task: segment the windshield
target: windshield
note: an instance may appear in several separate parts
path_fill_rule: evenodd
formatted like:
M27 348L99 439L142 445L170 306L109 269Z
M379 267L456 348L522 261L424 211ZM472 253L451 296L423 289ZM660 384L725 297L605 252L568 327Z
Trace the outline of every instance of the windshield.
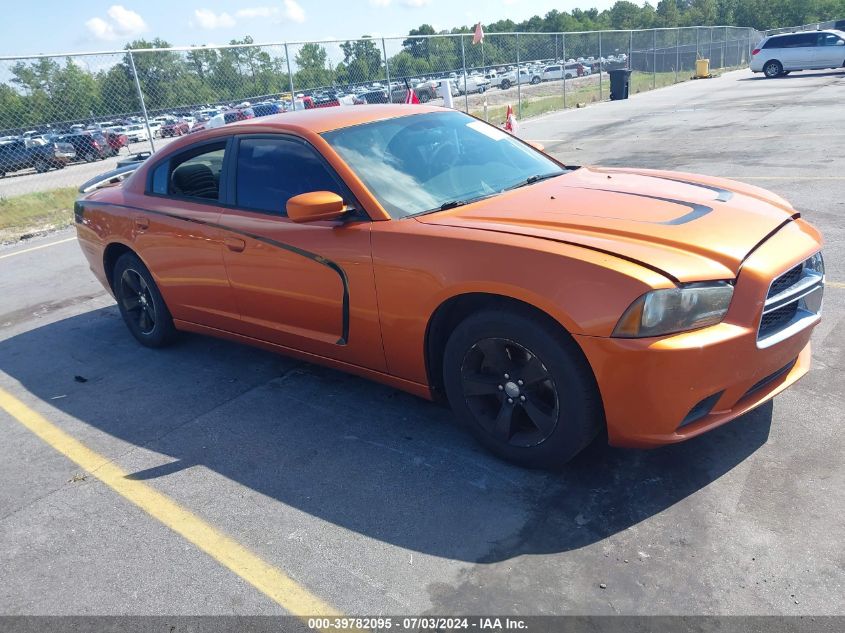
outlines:
M348 164L392 217L399 218L466 203L544 178L567 173L560 165L509 134L460 112L444 111L405 116L331 131L321 135Z

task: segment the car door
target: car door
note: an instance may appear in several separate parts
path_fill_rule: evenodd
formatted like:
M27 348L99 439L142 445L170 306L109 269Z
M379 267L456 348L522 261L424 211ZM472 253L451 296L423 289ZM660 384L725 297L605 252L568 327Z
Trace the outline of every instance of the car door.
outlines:
M193 145L153 166L143 194L127 194L126 203L132 211L134 247L152 273L174 319L228 331L234 330L241 321L233 292L229 284L223 259L223 233L217 225L221 211L220 200L225 193L222 172L228 139L218 139Z
M815 50L815 62L814 66L817 68L838 68L845 65L845 40L833 33L819 33L818 36L817 46Z
M817 33L801 33L793 35L788 47L786 49L789 59L789 63L784 63L784 67L788 69L802 70L815 67L816 61L816 52L818 40Z
M370 220L334 171L313 146L299 137L282 134L239 136L235 142L236 150L229 162L229 205L219 221L226 232L224 258L229 279L237 299L241 316L240 333L251 338L377 370L385 369L378 318L370 245ZM342 196L351 210L343 220L295 223L286 216L286 203L290 197L312 191L332 191Z

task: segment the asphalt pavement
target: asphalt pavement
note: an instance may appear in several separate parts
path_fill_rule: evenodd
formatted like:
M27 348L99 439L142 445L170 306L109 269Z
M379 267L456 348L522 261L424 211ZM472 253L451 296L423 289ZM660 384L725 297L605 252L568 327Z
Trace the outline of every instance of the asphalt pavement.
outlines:
M519 134L538 141L567 164L626 165L692 171L749 181L782 194L825 233L828 278L823 321L814 334L814 368L808 376L771 403L711 433L681 445L650 451L624 450L594 445L558 474L521 470L490 457L452 420L448 409L367 381L250 348L191 334L166 351L140 348L126 331L113 301L93 279L70 230L0 248L0 615L193 614L259 615L337 610L349 614L617 614L845 615L843 420L845 351L845 144L845 72L798 73L769 82L742 71L523 122Z

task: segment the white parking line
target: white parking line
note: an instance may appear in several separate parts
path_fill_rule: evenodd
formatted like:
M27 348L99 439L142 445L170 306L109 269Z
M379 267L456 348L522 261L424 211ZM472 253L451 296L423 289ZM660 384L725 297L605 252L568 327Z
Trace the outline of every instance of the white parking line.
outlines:
M0 259L3 259L11 257L28 253L34 251L58 245L64 243L76 240L76 237L73 237L46 244L40 245L6 254L0 255Z

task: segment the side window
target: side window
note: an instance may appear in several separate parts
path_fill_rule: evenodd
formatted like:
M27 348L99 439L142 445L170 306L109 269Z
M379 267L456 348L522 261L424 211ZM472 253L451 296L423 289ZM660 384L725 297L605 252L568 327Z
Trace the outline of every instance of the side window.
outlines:
M225 149L225 141L202 146L178 155L156 169L153 175L153 192L160 194L166 185L166 194L175 196L217 201L219 197L220 181Z
M809 33L807 34L801 34L796 36L798 39L797 47L815 47L819 44L817 34L813 33Z
M819 46L834 46L838 45L842 41L837 35L829 33L819 34Z
M766 49L770 49L791 48L797 46L796 36L784 36L782 37L774 37L769 40L764 47Z
M236 206L284 215L288 199L299 194L315 191L332 191L349 201L349 196L345 189L330 172L314 149L298 141L279 138L245 138L239 142L236 177Z

